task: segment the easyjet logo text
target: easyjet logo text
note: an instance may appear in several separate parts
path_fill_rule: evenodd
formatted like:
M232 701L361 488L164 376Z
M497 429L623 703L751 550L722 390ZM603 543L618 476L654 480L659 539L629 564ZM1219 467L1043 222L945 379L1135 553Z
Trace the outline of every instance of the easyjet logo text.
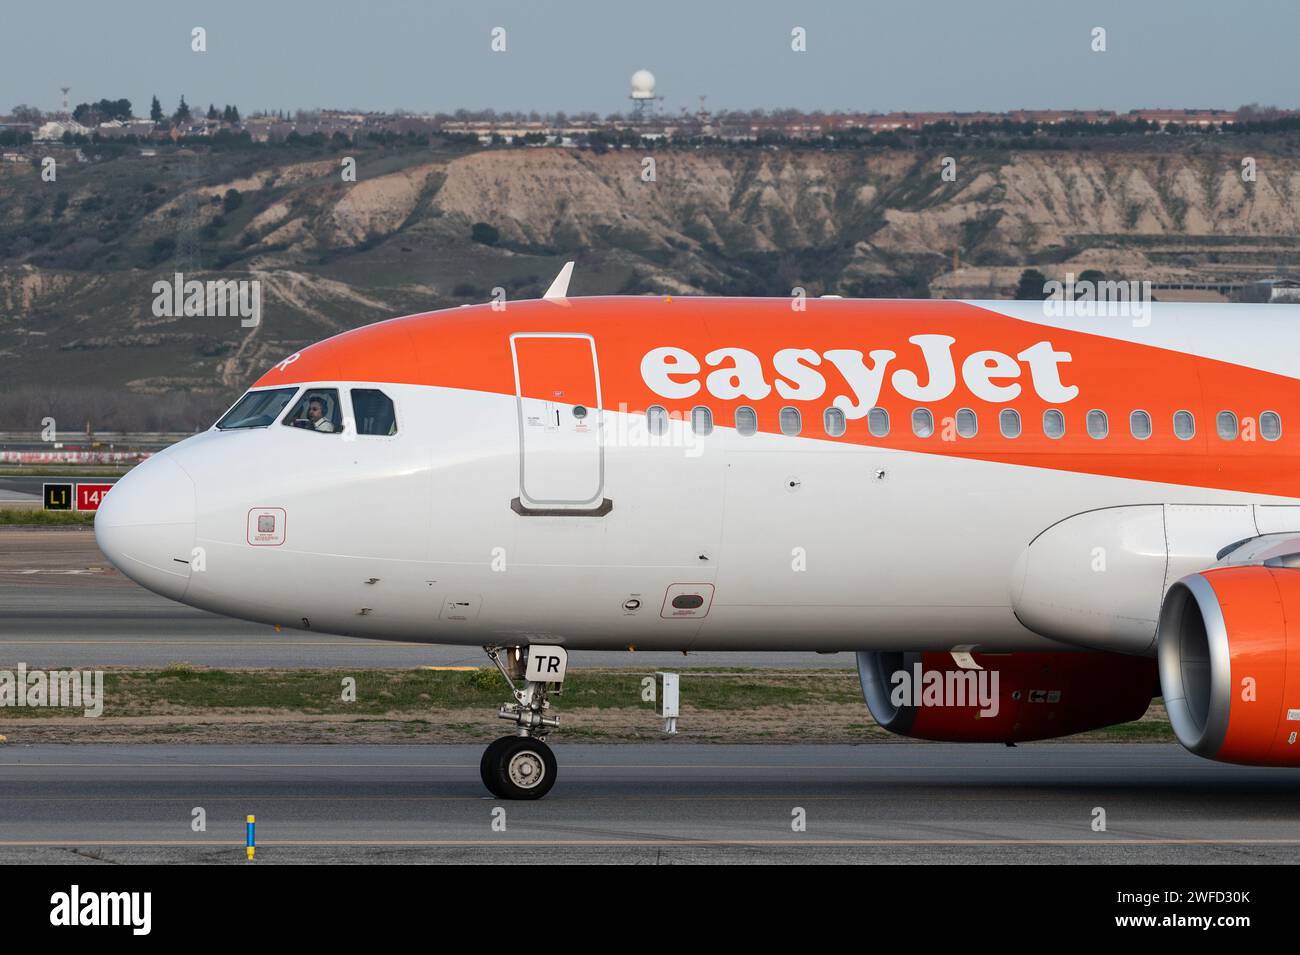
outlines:
M643 356L640 367L643 382L656 394L669 399L688 399L704 390L718 400L762 400L775 391L783 400L815 401L834 391L831 403L849 418L860 418L877 405L886 383L902 398L919 403L941 402L955 392L959 373L966 390L982 401L1001 404L1015 400L1027 384L1045 403L1063 404L1077 397L1079 388L1062 382L1062 366L1073 359L1069 352L1057 351L1049 341L1039 342L1013 356L996 350L977 350L964 355L954 352L956 338L940 334L920 334L910 337L902 354L893 350L832 349L821 352L808 348L787 348L776 351L767 362L753 351L734 347L717 348L700 358L685 348L667 346L654 348Z

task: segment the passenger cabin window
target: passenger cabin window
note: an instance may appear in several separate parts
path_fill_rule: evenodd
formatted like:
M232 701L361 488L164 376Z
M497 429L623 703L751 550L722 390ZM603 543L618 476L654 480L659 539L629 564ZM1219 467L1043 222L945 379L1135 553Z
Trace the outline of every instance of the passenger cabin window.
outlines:
M1175 413L1173 417L1173 424L1175 435L1182 440L1190 440L1195 434L1195 419L1191 412L1184 410L1180 410Z
M692 432L697 435L704 436L711 434L713 427L713 422L711 410L707 407L703 406L697 406L692 409L691 416Z
M357 434L390 436L397 433L394 403L384 392L374 389L354 389L351 393Z
M975 412L969 409L959 409L956 414L956 427L958 435L964 438L970 438L976 435L978 427L978 422Z
M290 412L283 419L282 423L288 426L320 433L340 433L342 423L338 389L308 388Z
M1059 439L1063 437L1065 432L1065 424L1062 412L1056 409L1047 409L1043 415L1043 429L1046 436L1052 439Z
M655 405L647 408L647 425L649 433L654 436L662 436L667 432L669 419L667 410L663 406Z
M1152 431L1152 425L1150 415L1144 411L1139 410L1131 413L1130 418L1130 427L1132 436L1139 440L1145 440L1151 437Z
M1226 441L1231 441L1236 439L1238 435L1238 421L1236 415L1230 411L1220 411L1216 418L1216 427L1219 438Z
M788 406L781 409L779 415L780 428L783 435L790 436L797 436L801 431L801 416L798 409L792 406Z
M1004 437L1013 439L1019 437L1021 433L1022 427L1021 419L1019 413L1014 409L1007 408L1002 410L999 417L1000 429L1001 433Z
M216 427L221 430L231 430L267 427L274 422L299 389L295 387L247 392L218 422Z
M887 437L890 431L890 421L888 411L879 407L872 407L868 413L868 425L869 433L874 437L880 438Z
M823 417L824 429L827 435L833 437L842 436L846 430L846 418L844 412L838 408L831 407L826 409Z
M748 406L740 406L735 413L735 426L738 434L744 436L753 436L757 430L757 419L755 410Z
M932 413L928 409L922 408L913 409L912 416L912 426L914 435L918 437L925 438L932 436L934 431L934 426Z
M1103 411L1094 409L1088 412L1086 418L1086 429L1090 437L1100 440L1108 437L1108 420L1107 416Z
M1261 413L1259 420L1260 432L1264 439L1270 441L1275 441L1279 439L1281 435L1281 426L1280 417L1276 412L1266 411Z

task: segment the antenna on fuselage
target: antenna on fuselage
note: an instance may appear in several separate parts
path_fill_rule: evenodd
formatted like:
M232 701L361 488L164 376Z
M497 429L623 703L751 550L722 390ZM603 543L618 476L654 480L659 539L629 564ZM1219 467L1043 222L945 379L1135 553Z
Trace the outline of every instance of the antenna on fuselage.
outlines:
M574 261L569 261L564 265L543 296L543 300L566 299L568 286L572 276L574 265Z

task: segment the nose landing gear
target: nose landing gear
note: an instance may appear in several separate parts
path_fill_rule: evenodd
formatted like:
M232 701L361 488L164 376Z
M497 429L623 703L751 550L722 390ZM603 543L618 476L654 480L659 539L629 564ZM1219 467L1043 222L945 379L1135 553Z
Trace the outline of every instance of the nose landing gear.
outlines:
M488 790L498 798L517 800L533 800L542 798L553 787L557 772L557 764L551 748L541 739L525 736L504 736L488 746L483 755L480 767L482 781Z
M502 648L490 646L483 648L510 686L514 702L501 705L498 717L516 722L517 729L514 734L498 738L485 749L480 764L481 779L487 789L498 798L521 800L540 799L550 791L557 777L557 762L544 736L559 725L559 719L545 715L550 706L547 696L549 688L562 685L567 665L567 653L562 647L544 646ZM518 679L523 679L523 687L515 686ZM501 650L506 650L503 660Z

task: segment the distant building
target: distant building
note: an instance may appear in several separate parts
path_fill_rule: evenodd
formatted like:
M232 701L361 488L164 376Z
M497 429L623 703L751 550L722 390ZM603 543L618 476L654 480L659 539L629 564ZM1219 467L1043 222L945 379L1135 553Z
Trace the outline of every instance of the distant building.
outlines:
M1284 278L1267 279L1263 284L1269 288L1269 303L1300 303L1300 281Z
M101 123L94 130L101 138L115 139L133 135L142 138L148 138L152 133L155 125L149 120L132 119L127 121L117 120Z
M42 124L33 138L37 141L51 142L61 140L65 133L88 136L92 133L92 129L72 120L56 120Z
M1125 118L1138 119L1164 124L1168 123L1206 127L1213 125L1231 125L1237 121L1236 111L1210 109L1148 109L1144 110L1131 110Z
M260 142L267 142L270 137L270 131L272 127L278 125L281 121L274 117L255 117L244 120L243 127L253 141Z

